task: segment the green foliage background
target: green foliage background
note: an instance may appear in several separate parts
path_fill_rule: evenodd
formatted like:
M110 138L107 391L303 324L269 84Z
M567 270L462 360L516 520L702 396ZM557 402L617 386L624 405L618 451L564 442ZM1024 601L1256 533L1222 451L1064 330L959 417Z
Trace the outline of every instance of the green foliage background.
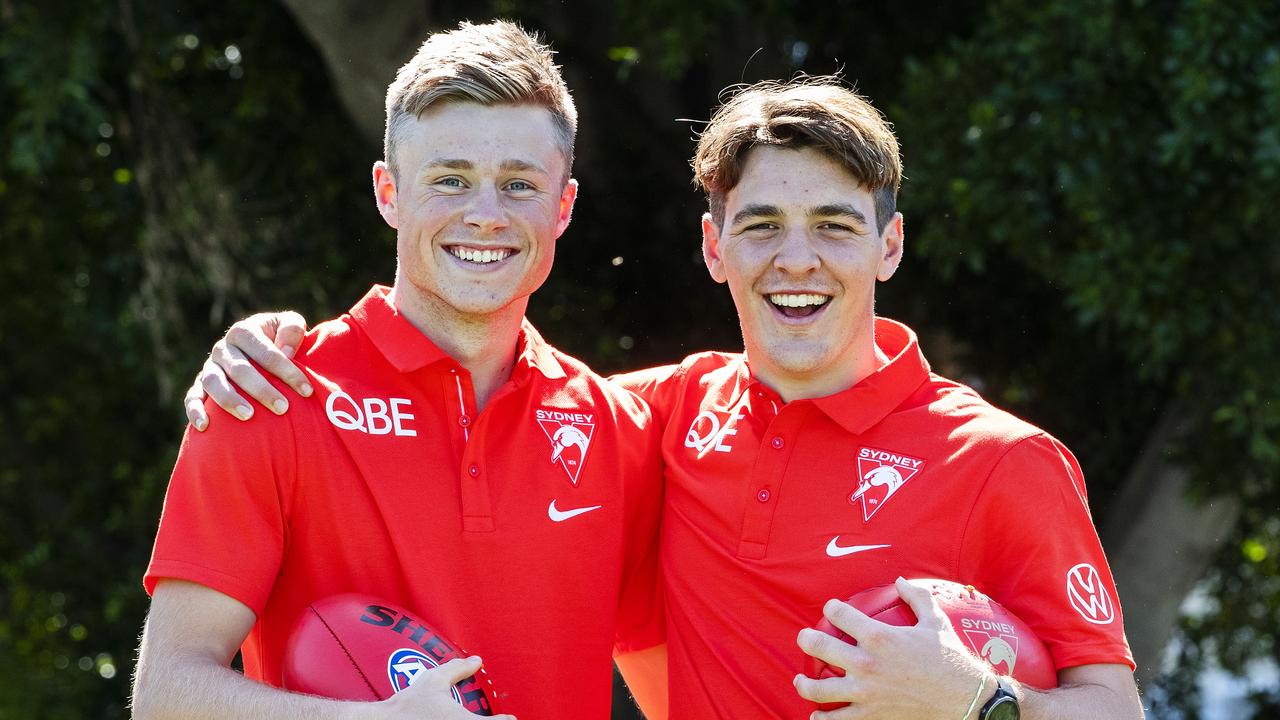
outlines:
M552 277L531 306L532 319L560 346L607 371L672 360L693 350L739 346L729 295L706 280L697 246L702 199L690 189L687 162L697 125L674 118L706 118L726 83L842 69L897 124L909 176L900 201L908 221L908 263L881 295L880 311L917 326L936 366L1061 436L1084 462L1096 516L1101 517L1154 424L1167 412L1186 413L1194 428L1182 455L1205 493L1229 490L1245 500L1245 517L1205 584L1210 609L1188 619L1160 707L1194 716L1194 673L1210 659L1238 672L1253 658L1277 658L1280 533L1280 392L1269 376L1280 363L1280 202L1280 6L1267 0L885 3L722 0L436 3L437 29L464 17L510 16L545 31L561 58L583 115L577 169L584 191ZM393 238L372 209L367 170L380 148L360 135L337 101L321 59L290 15L276 3L188 1L170 3L0 0L0 662L0 718L123 717L136 639L147 605L139 583L183 422L178 397L212 341L234 317L286 305L317 319L338 313L393 270ZM1262 695L1257 718L1274 712L1278 699Z

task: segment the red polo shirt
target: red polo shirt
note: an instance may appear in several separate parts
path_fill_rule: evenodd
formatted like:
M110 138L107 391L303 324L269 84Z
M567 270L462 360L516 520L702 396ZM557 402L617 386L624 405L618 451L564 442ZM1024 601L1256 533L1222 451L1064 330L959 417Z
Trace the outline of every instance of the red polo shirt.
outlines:
M656 538L662 491L657 429L645 404L546 344L526 322L511 378L478 413L469 373L409 324L387 300L387 288L374 288L349 314L313 328L296 356L317 391L281 417L261 410L252 422L212 422L207 433L187 433L171 481L145 586L150 593L160 577L198 582L241 601L258 615L242 649L246 675L279 686L282 649L296 617L310 602L336 593L363 592L406 606L468 652L480 655L500 692L501 707L524 720L609 717L612 655L661 643L663 631L656 581Z
M875 341L891 361L854 387L824 398L784 403L772 390L752 378L744 356L714 353L694 354L679 365L634 373L617 379L647 398L665 429L663 445L667 487L661 551L667 594L672 719L806 717L815 707L797 695L790 680L808 661L795 642L799 629L819 621L823 602L904 576L945 578L973 584L1025 620L1046 644L1059 668L1096 663L1133 663L1125 638L1114 585L1090 517L1081 470L1067 448L1046 433L985 403L973 390L930 373L912 332L901 324L878 318Z

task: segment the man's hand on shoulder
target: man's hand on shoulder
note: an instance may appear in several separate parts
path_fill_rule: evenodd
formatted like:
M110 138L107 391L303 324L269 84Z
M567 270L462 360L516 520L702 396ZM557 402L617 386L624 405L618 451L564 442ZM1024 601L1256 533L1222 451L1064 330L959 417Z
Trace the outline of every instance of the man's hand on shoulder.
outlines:
M253 407L237 390L241 390L277 414L287 412L288 401L249 360L255 362L268 372L284 381L303 397L310 397L312 389L304 374L291 360L306 334L306 320L297 312L285 311L272 313L260 313L236 322L214 346L204 365L185 395L184 403L188 419L199 432L205 430L210 419L204 410L206 394L228 413L241 420L248 420L253 414Z

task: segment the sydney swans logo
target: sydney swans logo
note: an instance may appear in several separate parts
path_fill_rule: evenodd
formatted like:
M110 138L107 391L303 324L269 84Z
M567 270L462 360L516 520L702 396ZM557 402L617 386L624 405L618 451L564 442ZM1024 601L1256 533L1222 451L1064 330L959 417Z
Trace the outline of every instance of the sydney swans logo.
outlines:
M550 463L559 465L567 474L572 485L577 486L581 469L585 462L595 427L593 414L558 410L538 409L535 414L535 419L551 443Z
M923 465L923 461L912 457L877 449L864 447L859 449L857 460L859 484L849 498L851 504L862 507L865 523L908 481L919 472Z

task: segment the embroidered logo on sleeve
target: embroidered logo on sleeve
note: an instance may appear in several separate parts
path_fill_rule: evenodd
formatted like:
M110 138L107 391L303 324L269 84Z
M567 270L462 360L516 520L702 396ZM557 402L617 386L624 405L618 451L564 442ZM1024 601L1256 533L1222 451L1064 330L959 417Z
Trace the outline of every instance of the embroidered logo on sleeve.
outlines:
M865 522L870 520L901 488L907 482L918 473L923 466L922 460L883 450L863 447L859 449L857 460L859 484L849 497L851 503L862 508Z
M588 452L595 426L593 414L560 410L538 409L535 413L535 419L551 443L550 462L561 466L566 473L572 485L577 487L581 470Z
M1066 587L1068 599L1073 608L1088 622L1101 625L1110 624L1115 618L1115 605L1097 570L1090 563L1081 563L1068 570Z

